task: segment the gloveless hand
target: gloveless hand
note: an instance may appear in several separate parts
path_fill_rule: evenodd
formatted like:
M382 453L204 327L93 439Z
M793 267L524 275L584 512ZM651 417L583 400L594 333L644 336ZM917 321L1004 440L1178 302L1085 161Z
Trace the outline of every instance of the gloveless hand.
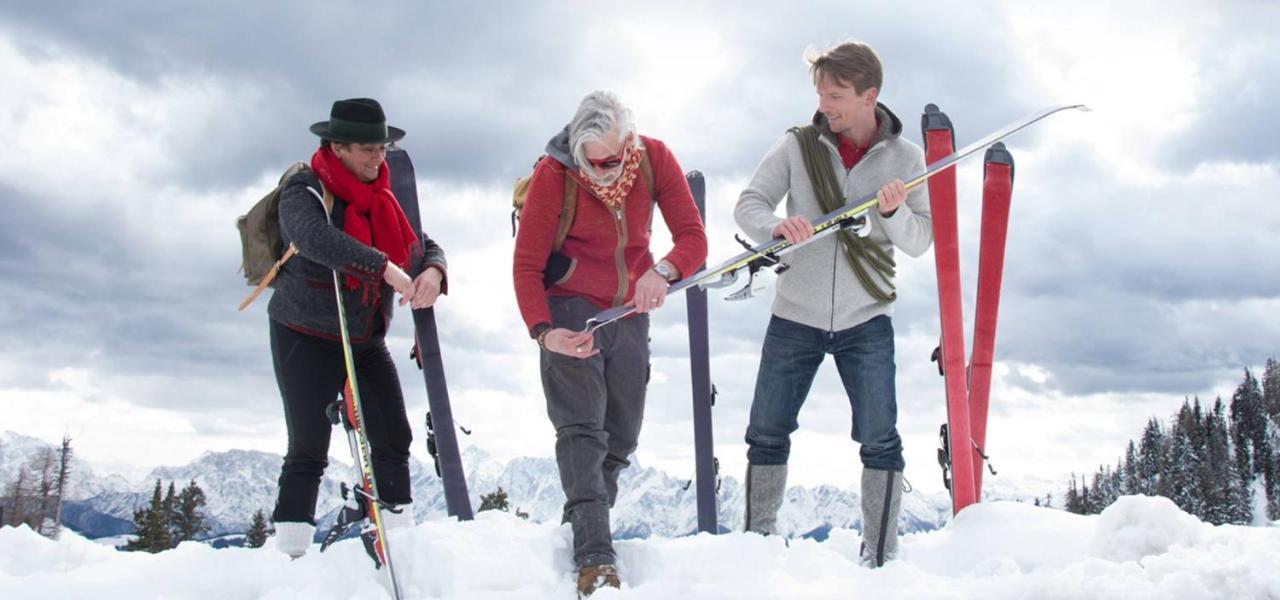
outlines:
M588 331L577 332L566 328L555 328L548 331L543 339L543 344L548 351L555 352L567 356L578 358L587 358L599 353L598 349L594 347L594 338L592 332Z
M406 297L412 297L414 293L414 283L410 278L399 266L388 260L385 267L383 275L384 280L397 292ZM403 297L401 302L403 305Z
M905 200L907 196L907 191L904 183L900 180L895 180L884 185L878 192L878 210L883 217L890 217Z
M814 228L807 218L803 216L797 215L786 218L777 225L771 233L774 238L783 238L793 244L806 240L814 235Z
M413 280L413 291L411 295L401 297L399 305L411 304L411 308L415 310L429 307L433 305L440 295L443 278L443 273L437 268L433 266L426 269Z
M645 313L663 306L669 284L660 274L650 269L636 281L634 293L632 299L626 306L634 307L637 313Z

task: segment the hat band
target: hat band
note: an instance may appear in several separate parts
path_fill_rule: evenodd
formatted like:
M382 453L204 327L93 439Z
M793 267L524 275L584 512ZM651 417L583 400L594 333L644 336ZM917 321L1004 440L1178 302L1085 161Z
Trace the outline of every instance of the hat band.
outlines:
M379 142L388 139L388 130L385 122L373 123L351 121L330 117L328 136L332 139L343 141L368 142L368 143Z

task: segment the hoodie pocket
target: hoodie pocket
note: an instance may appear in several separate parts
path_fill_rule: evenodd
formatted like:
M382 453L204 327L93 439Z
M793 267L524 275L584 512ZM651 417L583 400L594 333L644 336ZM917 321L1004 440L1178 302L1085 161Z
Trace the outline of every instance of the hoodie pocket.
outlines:
M578 262L578 258L570 258L558 253L552 253L549 258L546 270L544 272L544 287L548 289L555 286L560 286L566 284L575 272Z

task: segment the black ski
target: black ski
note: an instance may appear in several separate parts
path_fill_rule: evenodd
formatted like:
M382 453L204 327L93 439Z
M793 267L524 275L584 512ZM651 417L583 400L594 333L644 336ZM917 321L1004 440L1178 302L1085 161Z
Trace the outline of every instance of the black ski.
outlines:
M717 517L718 507L717 497L718 462L714 455L712 416L715 392L710 376L709 358L708 305L706 290L698 286L692 286L686 289L690 352L695 451L698 531L718 533ZM691 171L686 176L694 200L705 224L706 220L705 195L705 181L701 172ZM697 268L705 269L705 263Z
M428 450L433 459L436 472L442 481L448 514L462 520L471 520L473 516L463 466L461 460L446 382L435 317L433 307L412 311L415 327L415 343L414 356L424 376L429 408L426 418ZM414 231L420 234L423 230L418 201L416 176L412 162L406 151L393 146L387 153L386 160L391 176L391 188Z

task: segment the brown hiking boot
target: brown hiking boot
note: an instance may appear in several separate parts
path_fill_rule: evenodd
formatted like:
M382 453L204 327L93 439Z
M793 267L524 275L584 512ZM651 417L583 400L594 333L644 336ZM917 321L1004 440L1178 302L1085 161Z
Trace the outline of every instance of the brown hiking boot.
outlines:
M604 586L620 588L620 582L616 566L611 563L584 567L580 569L577 583L578 597L583 598L588 597L598 589Z

